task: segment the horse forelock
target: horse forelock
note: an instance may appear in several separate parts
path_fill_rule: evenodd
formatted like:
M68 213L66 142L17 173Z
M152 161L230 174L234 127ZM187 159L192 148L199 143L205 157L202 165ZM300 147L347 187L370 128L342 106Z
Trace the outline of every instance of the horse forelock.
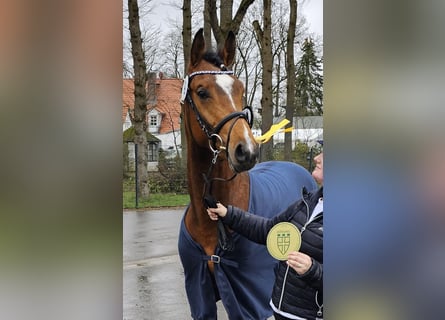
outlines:
M224 64L223 60L222 59L215 51L211 50L208 50L203 56L203 60L204 60L210 63L219 68Z

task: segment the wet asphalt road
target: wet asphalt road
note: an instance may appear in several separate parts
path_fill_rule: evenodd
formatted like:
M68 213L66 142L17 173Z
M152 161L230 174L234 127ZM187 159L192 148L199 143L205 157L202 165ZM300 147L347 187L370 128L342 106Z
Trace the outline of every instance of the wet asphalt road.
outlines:
M178 255L177 244L180 221L184 212L184 208L169 209L142 211L124 211L123 217L123 320L130 320L182 320L191 319L190 312L185 291L183 270ZM221 302L218 302L218 320L228 320L227 316Z

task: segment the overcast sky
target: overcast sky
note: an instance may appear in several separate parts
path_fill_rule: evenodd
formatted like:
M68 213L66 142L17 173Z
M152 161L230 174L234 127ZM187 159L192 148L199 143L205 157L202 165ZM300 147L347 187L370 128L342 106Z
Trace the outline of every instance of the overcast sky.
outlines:
M319 35L323 35L323 0L306 0L299 8L303 13L305 15L309 25L310 32L313 32Z
M299 12L305 15L308 23L310 32L312 32L322 36L323 34L323 0L304 0L298 2L299 6L298 8ZM150 15L150 19L153 20L165 21L167 19L171 19L176 16L179 21L181 18L181 13L178 9L174 9L168 4L172 0L156 0L151 3L155 4ZM161 24L155 22L156 25Z

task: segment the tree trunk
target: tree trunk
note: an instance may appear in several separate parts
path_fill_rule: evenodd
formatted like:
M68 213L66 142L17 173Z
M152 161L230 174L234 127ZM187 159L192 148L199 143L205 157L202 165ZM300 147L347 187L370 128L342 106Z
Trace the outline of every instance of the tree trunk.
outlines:
M138 175L138 197L142 199L148 199L149 195L147 164L148 153L146 135L146 131L147 125L146 121L147 107L147 101L146 84L147 80L146 69L145 56L143 48L139 20L139 9L137 0L128 0L130 37L132 57L133 57L134 79L134 94L135 98L134 113L134 118L135 136L134 141L138 146L139 152L137 156L138 162L138 167L136 168Z
M294 52L294 44L296 27L297 11L297 0L289 0L290 8L289 25L287 37L287 56L286 60L287 80L287 93L286 114L286 118L292 122L294 117L295 111L295 81L296 73L295 75ZM287 132L289 133L285 133L284 156L284 160L291 161L292 155L292 132Z
M221 19L219 24L216 9L216 0L209 0L209 15L213 33L217 42L217 47L220 48L224 43L229 31L231 31L236 35L237 35L242 21L249 7L255 0L242 0L233 19L232 20L233 4L233 0L228 0L221 3L220 10L220 15Z
M187 75L188 66L189 60L190 62L191 42L192 31L191 22L192 15L191 12L191 0L183 0L183 29L182 33L183 39L184 68L184 75ZM181 135L181 167L184 168L186 167L187 157L187 148L186 137L183 120L184 116L183 108L181 108L181 123L180 127Z
M260 43L261 50L261 58L263 67L262 80L262 95L261 99L262 117L262 133L268 131L273 123L272 83L273 61L272 53L271 36L271 0L263 0L264 13L263 18L263 29L262 31L258 21L254 21L253 25ZM260 161L273 160L273 136L270 141L262 145L261 148Z
M224 0L220 7L220 21L221 39L219 39L223 41L218 42L218 46L219 45L223 44L229 31L234 31L229 29L231 29L232 19L233 0Z
M210 47L211 47L212 39L211 34L212 36L211 30L210 15L210 11L212 6L215 2L217 0L213 0L209 1L204 1L204 9L203 13L204 27L204 39L206 44Z
M183 39L184 63L184 75L188 74L187 73L188 68L188 64L190 60L191 44L192 29L191 24L191 20L192 16L191 11L191 0L183 0L183 29L182 33Z
M281 74L281 54L279 51L277 55L276 54L277 59L276 70L276 91L275 89L276 95L275 93L274 116L276 118L278 118L280 113L279 111L280 107L280 98L281 92L280 94Z

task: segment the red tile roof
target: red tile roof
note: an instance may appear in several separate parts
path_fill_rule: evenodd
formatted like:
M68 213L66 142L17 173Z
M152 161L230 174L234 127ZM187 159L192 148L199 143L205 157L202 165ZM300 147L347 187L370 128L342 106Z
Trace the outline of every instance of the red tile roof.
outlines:
M162 114L162 119L159 131L158 133L161 134L170 132L174 130L176 131L180 129L180 117L181 107L179 101L181 95L182 79L166 78L156 78L156 91L157 101L154 107L156 110ZM134 107L134 84L133 79L123 79L123 96L122 119L122 123L124 123L128 112L128 108L133 109ZM150 110L153 106L146 106Z

